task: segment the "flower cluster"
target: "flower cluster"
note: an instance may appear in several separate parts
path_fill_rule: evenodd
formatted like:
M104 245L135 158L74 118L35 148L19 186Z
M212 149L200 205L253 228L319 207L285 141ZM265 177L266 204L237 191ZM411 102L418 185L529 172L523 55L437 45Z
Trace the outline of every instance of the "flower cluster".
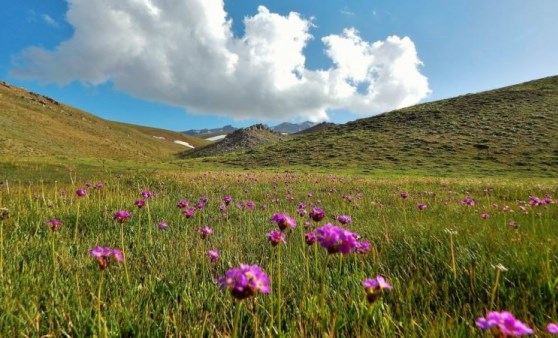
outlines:
M489 330L495 337L508 336L508 335L515 336L527 335L535 333L527 325L515 318L511 312L505 311L500 312L492 311L485 317L477 318L476 325L483 330Z
M124 259L121 251L117 249L113 249L108 247L97 246L89 251L89 254L95 257L100 269L102 270L106 269L109 265L112 257L118 261L123 261Z
M57 219L51 219L46 222L46 223L52 231L56 231L59 230L63 223L61 220Z
M113 219L122 224L123 223L131 217L131 213L129 211L125 210L118 210L120 211L116 211L113 216Z
M309 216L310 218L316 222L318 222L325 218L325 213L323 209L319 208L314 208L310 211Z
M218 278L217 281L220 285L222 289L229 289L233 297L239 300L242 300L259 293L267 294L271 292L270 280L267 274L257 265L248 265L242 264L238 267L232 268L227 271L225 275Z
M377 275L374 279L369 278L364 280L363 283L366 292L366 296L369 303L372 303L379 299L385 289L392 289L392 287L381 275Z
M359 235L348 230L329 223L313 231L314 235L321 246L327 249L328 253L332 254L337 253L341 253L345 255L356 251L361 247L361 243L358 243ZM365 244L365 250L367 251ZM369 248L369 243L367 247Z
M295 219L285 214L280 213L276 213L271 217L271 221L277 224L280 230L282 231L286 229L287 228L294 228L296 227L296 223Z
M286 243L286 235L282 232L278 230L274 230L266 234L267 237L270 243L274 246L275 246L281 243Z

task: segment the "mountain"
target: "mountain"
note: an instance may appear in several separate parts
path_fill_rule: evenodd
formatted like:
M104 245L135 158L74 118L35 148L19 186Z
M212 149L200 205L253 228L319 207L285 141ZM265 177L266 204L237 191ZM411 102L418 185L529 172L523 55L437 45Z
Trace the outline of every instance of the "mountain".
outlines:
M323 122L322 123L316 124L308 128L306 128L302 130L295 133L295 135L300 135L312 133L325 130L329 128L335 127L335 123Z
M198 157L213 156L228 153L234 151L250 149L257 146L280 140L282 138L281 134L262 124L257 124L246 128L238 129L228 135L222 140L198 149L190 151L184 153L184 157Z
M317 124L307 121L304 122L300 123L299 124L286 122L280 124L273 127L271 128L274 130L281 133L286 133L290 134L300 132L307 129L312 127Z
M219 128L207 129L209 128L201 129L192 129L185 131L181 132L184 134L194 136L205 139L216 136L221 135L225 135L233 132L239 128L234 127L230 125L226 125L224 126Z
M218 128L208 129L209 128L201 129L192 129L181 132L187 135L195 136L199 138L208 139L213 138L224 135L227 135L239 129L230 125L226 125L226 126ZM314 126L316 124L312 122L307 121L298 124L294 123L285 122L270 128L280 133L285 133L290 134L299 132Z
M359 120L342 125L333 126L317 132L306 134L242 152L227 154L215 159L220 162L246 167L291 165L298 166L303 165L328 169L340 168L365 172L377 169L407 172L414 171L436 175L441 174L483 174L509 172L519 172L540 176L550 176L558 173L558 85L558 75L508 87L418 105Z
M0 156L29 157L42 157L63 156L71 158L84 158L150 160L172 159L176 154L192 147L199 147L209 143L208 141L170 131L115 122L108 121L58 102L51 98L31 92L4 82L0 82Z

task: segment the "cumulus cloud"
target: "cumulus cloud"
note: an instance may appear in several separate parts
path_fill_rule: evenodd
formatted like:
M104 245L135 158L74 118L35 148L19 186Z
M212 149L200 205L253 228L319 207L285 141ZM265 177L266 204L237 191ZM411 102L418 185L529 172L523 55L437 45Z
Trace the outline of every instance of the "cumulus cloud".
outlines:
M244 36L234 36L231 27L232 22L225 10L223 0L69 0L67 19L75 29L73 37L51 50L35 47L25 48L11 72L15 76L64 85L74 81L95 85L111 81L117 89L138 97L182 107L191 112L202 114L216 114L239 118L328 120L328 110L343 109L366 115L414 104L429 94L428 80L419 70L421 64L413 42L407 37L390 36L383 41L370 42L363 40L355 29L346 29L340 34L321 37L325 53L332 61L331 68L314 70L306 68L305 48L311 39L312 20L293 12L285 16L270 12L266 7L260 6L256 14L244 19Z

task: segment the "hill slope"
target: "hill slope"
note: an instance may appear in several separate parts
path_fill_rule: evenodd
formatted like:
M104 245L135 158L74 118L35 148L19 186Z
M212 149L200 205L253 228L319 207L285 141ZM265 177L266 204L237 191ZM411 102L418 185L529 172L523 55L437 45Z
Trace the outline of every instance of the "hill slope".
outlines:
M448 170L474 172L526 171L544 175L558 172L558 81L558 75L504 88L418 105L341 125L326 128L320 131L245 152L219 157L218 162L246 166L304 165L328 168L354 168L365 171L373 169L417 170L441 174Z
M132 159L167 159L189 148L173 141L185 142L195 147L204 145L210 142L182 134L154 128L144 127L108 121L60 103L48 97L29 92L25 89L12 86L4 82L0 82L0 155L5 156L30 157L57 156L65 156L77 158Z

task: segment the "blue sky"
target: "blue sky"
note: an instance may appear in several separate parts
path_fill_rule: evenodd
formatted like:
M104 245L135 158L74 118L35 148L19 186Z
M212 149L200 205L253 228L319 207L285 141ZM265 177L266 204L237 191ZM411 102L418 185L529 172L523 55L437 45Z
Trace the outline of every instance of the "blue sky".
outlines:
M219 8L219 0L206 1L203 14L190 12L202 3L197 0L181 0L188 5L174 11L171 5L179 0L120 0L123 5L117 9L127 15L100 21L116 9L102 6L103 0L71 1L74 12L68 16L69 3L61 0L21 0L7 2L0 13L0 79L48 96L107 119L177 130L227 125L244 126L261 121L272 125L281 121L329 118L333 122L342 123L415 102L423 102L475 92L558 74L558 0L511 0L401 1L324 0L225 1L224 8ZM212 31L223 9L227 19L232 19L231 36L222 41L221 30ZM159 19L151 18L149 24L142 22L144 8L155 8ZM304 40L304 44L286 44L276 36L278 31L285 36ZM349 47L364 45L366 52L345 53ZM237 60L233 76L224 59ZM141 23L122 28L118 18ZM272 55L257 54L270 45L277 51ZM348 69L361 61L370 63L361 70ZM269 83L282 83L277 89L261 91L261 87L274 87ZM128 47L122 44L135 39L142 42ZM384 48L372 49L375 41L382 41ZM159 78L166 64L169 77ZM27 53L29 47L40 47L39 52ZM393 35L410 40L387 40ZM396 85L387 85L387 79L395 79ZM254 19L246 27L244 17ZM215 38L216 44L205 44ZM145 1L149 6L136 5ZM295 11L299 16L288 16Z

